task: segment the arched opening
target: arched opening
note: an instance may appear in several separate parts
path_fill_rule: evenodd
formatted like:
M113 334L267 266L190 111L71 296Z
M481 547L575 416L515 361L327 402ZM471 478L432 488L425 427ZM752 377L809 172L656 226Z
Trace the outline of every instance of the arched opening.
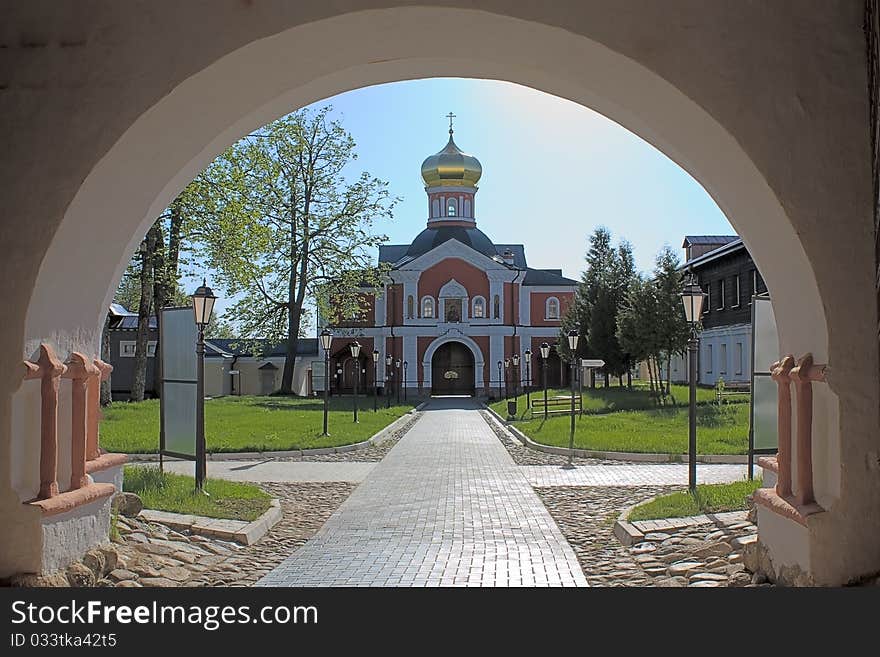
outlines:
M155 217L202 168L238 137L291 109L346 90L380 82L444 75L486 77L523 83L589 106L610 117L662 150L703 184L741 234L774 295L781 353L812 353L817 362L829 362L836 375L817 396L816 421L822 427L815 492L826 509L835 504L841 518L860 516L877 494L877 484L866 477L842 479L876 449L877 354L876 331L850 321L853 299L875 305L870 241L850 219L860 215L863 198L858 197L838 209L843 226L828 226L834 203L813 210L809 193L789 182L795 179L816 187L816 177L794 171L807 157L791 157L797 133L776 132L751 115L743 119L736 102L682 58L665 60L627 20L650 24L645 18L590 13L588 20L551 17L544 23L525 17L454 8L410 7L312 17L303 25L289 15L269 28L220 43L164 78L156 72L157 90L144 89L138 104L117 113L126 122L76 175L83 174L68 197L34 211L34 216L65 207L62 219L48 219L15 287L32 292L26 300L19 291L4 352L9 366L34 353L41 342L49 342L63 358L72 351L97 354L104 312L126 263ZM0 461L11 465L1 478L11 532L34 537L34 518L18 508L14 491L32 486L32 468L24 468L35 401L31 395L15 395L22 382L11 379L1 384L5 403L12 411L2 428ZM836 532L859 548L840 561L839 573L867 572L877 541L845 523L813 532ZM825 253L842 253L854 246L847 259L827 258ZM784 161L782 172L769 154L775 150ZM237 79L236 94L228 94L228 79ZM846 413L839 412L838 395L845 400ZM841 450L840 435L847 435L847 450ZM26 554L13 545L8 554ZM612 28L623 20L622 35ZM814 111L800 113L814 121Z
M472 351L464 344L457 341L450 341L443 344L434 352L431 362L432 380L431 395L473 395L475 391L474 380L475 360Z

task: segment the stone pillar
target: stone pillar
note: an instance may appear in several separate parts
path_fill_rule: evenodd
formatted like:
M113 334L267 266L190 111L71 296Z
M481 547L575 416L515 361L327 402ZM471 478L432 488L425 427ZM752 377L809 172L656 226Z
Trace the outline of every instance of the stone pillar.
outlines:
M87 437L89 433L89 387L90 382L99 384L101 371L82 354L74 351L66 364L66 370L62 376L71 380L72 390L72 409L71 418L72 422L71 441L71 471L70 490L81 488L90 482L86 474L87 444ZM92 388L98 387L93 384Z
M778 475L776 486L776 493L783 498L789 498L792 493L791 461L792 415L790 373L795 364L793 356L787 355L782 360L775 363L771 366L771 377L778 385L778 408L777 415L778 437L778 451L777 455Z
M58 359L52 347L46 344L40 344L40 357L35 364L25 362L25 379L41 378L41 418L40 485L37 500L48 499L57 495L59 491L57 480L58 404L60 379L67 367Z

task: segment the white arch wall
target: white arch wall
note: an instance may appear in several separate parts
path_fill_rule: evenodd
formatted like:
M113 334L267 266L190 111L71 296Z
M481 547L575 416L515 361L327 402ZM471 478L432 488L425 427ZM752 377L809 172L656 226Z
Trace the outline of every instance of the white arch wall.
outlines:
M866 484L877 449L877 360L871 243L870 195L860 3L818 5L794 22L785 7L727 7L632 0L624 5L567 1L539 9L529 2L488 2L494 13L443 8L411 8L361 12L318 21L336 10L370 7L370 0L334 3L261 4L259 14L243 8L218 7L206 21L191 21L185 5L152 3L150 19L124 26L129 35L98 51L104 69L121 76L117 85L106 84L106 97L61 108L64 130L84 132L101 141L138 116L99 162L58 150L33 182L15 174L31 171L19 161L2 184L27 220L17 231L4 226L9 245L18 245L22 235L44 238L49 245L44 258L38 240L29 248L12 249L3 269L12 302L1 359L9 366L47 339L63 354L74 348L95 352L101 316L126 261L154 217L197 172L237 137L293 108L365 84L435 75L459 75L516 81L583 103L611 117L665 152L703 183L742 235L774 295L783 351L808 352L832 364L831 392L821 394L818 495L855 514L876 512L877 484ZM10 384L2 384L0 457L11 453ZM867 555L876 544L866 529L844 521L840 534ZM107 23L98 6L90 16L67 15L66 27ZM58 199L73 189L78 190L56 231ZM838 554L841 572L863 569L866 560ZM212 38L180 40L176 29L207 30ZM32 113L41 120L32 141L57 127L36 111ZM857 476L840 481L840 456ZM33 287L25 320L17 300ZM146 62L154 53L169 53L174 62ZM17 124L12 143L21 143L30 133ZM9 496L9 472L2 472L0 495ZM126 76L141 66L146 72L135 85ZM852 308L865 309L864 321L853 321ZM193 62L190 78L180 78L180 68ZM54 183L71 170L76 183ZM43 260L33 284L34 258Z

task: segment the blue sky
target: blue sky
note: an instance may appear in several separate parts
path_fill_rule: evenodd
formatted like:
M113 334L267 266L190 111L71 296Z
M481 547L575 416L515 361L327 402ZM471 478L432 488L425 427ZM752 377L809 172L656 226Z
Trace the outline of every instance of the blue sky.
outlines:
M455 140L459 147L482 161L483 174L476 200L477 226L497 243L524 243L530 267L563 269L565 276L579 278L589 234L600 224L608 227L615 238L623 237L632 242L637 267L643 271L651 270L656 252L666 243L679 251L684 234L733 234L728 220L700 184L658 150L614 122L578 104L516 84L495 81L441 78L385 84L356 90L314 104L314 108L328 104L356 141L358 157L350 173L364 171L390 182L390 192L404 200L396 207L394 220L375 227L389 236L389 243L408 243L426 225L427 205L419 172L422 160L446 145L449 111L455 113Z

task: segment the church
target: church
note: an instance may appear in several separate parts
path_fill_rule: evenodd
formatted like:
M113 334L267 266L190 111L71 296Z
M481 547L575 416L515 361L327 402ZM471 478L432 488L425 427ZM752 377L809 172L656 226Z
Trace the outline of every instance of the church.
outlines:
M515 380L520 386L530 378L534 386L542 385L540 347L543 342L555 345L559 338L561 319L574 297L576 281L563 276L561 270L528 267L524 245L497 243L478 228L476 198L483 167L477 158L464 152L455 144L451 114L448 141L443 149L425 159L420 169L426 193L427 225L409 244L382 245L377 260L389 268L381 292L363 289L363 313L357 318L329 327L335 338L331 347L331 389L346 393L353 388L355 374L360 371L359 390L371 392L374 381L385 394L442 394L497 396L507 380L512 395ZM554 347L547 363L548 386L564 385L568 380L568 367L563 367ZM354 338L361 344L360 367L356 367L348 346ZM513 366L513 355L519 354L519 368Z

